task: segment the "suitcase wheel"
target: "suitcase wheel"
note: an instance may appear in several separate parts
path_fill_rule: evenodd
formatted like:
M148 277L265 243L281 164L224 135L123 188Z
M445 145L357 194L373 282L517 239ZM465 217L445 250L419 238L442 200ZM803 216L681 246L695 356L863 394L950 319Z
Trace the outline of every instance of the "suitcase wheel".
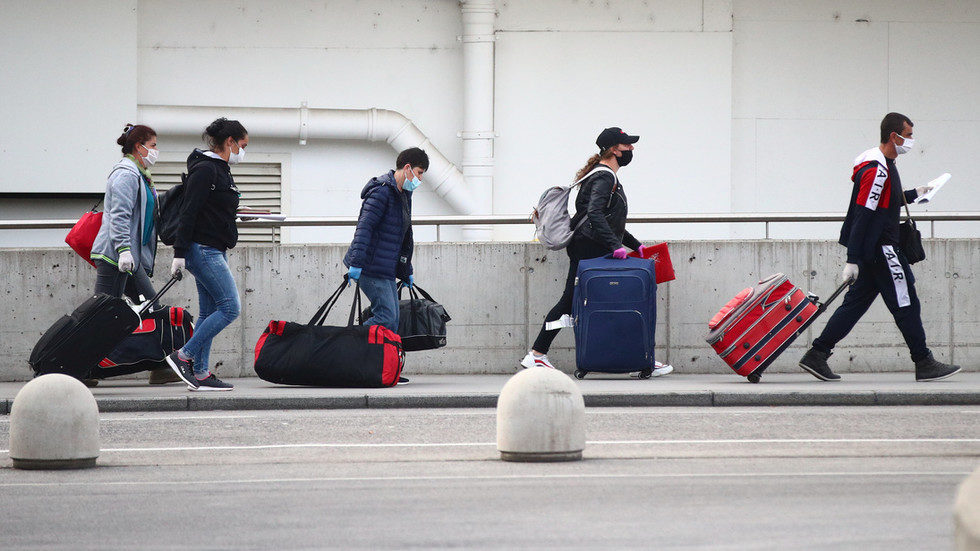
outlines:
M580 370L576 370L574 373L575 378L580 379L584 379L587 372L585 371Z
M753 372L754 373L750 373L747 377L747 380L751 383L759 383L761 379L761 375L759 373Z
M648 379L652 377L652 369L645 369L639 372L639 378L642 379Z

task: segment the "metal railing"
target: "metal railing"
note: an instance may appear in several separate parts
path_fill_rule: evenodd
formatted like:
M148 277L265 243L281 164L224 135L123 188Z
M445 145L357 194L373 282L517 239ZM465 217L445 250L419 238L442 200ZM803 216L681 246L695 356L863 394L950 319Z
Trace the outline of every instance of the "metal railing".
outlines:
M659 224L742 223L761 223L765 225L765 238L770 239L770 225L774 223L829 222L842 222L846 216L842 213L683 213L679 214L638 214L628 216L627 221L634 224L652 223ZM430 216L412 216L412 225L417 226L436 226L436 241L441 241L441 227L446 226L483 225L515 225L532 224L528 215L506 215ZM298 227L356 227L357 217L289 217L282 221L268 220L239 221L240 227L265 228ZM0 220L0 230L55 229L69 229L78 221L71 219L38 219L34 220ZM918 223L929 222L929 237L935 237L935 222L980 221L980 212L922 212L913 217Z

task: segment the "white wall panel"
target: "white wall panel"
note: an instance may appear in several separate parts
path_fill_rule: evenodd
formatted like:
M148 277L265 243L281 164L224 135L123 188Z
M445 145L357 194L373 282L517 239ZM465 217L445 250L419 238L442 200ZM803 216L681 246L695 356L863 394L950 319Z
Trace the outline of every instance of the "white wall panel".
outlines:
M93 0L84 2L29 2L7 1L0 3L0 94L0 192L90 192L104 190L106 175L120 154L115 142L126 123L134 120L136 91L136 49L137 36L135 0Z
M841 21L845 22L863 19L874 22L895 21L926 22L980 22L980 3L975 0L935 0L931 1L891 0L734 0L735 20L739 22L744 20L777 22L790 21Z
M846 210L852 188L851 177L854 159L863 151L878 143L878 121L758 120L756 132L757 177L754 195L754 204L745 205L748 212L841 212Z
M769 22L735 21L734 75L734 112L736 117L854 119L887 112L888 24L788 22L773 24Z
M245 47L255 49L278 48L338 49L343 50L456 48L456 37L461 33L461 20L458 2L451 0L329 0L325 1L301 0L278 1L272 0L217 0L206 2L195 0L139 0L141 45L154 48L208 48Z
M496 54L496 129L499 134L495 151L498 161L495 180L494 211L500 213L526 213L546 186L571 183L575 173L597 149L593 143L601 128L615 125L640 136L633 163L619 173L628 192L631 213L679 212L727 212L730 207L730 165L731 107L730 82L731 36L726 33L633 33L616 37L631 54L605 64L606 53L593 47L610 39L609 33L499 33ZM500 228L495 236L519 239L527 238L526 230Z
M945 23L890 23L888 90L889 108L907 114L914 122L920 119L959 121L965 120L980 121L980 23L959 24Z
M701 31L703 24L703 0L615 0L593 1L569 0L498 0L498 29L505 31L612 31L616 32L647 31ZM616 36L596 46L600 49L616 47ZM719 0L709 0L709 7Z

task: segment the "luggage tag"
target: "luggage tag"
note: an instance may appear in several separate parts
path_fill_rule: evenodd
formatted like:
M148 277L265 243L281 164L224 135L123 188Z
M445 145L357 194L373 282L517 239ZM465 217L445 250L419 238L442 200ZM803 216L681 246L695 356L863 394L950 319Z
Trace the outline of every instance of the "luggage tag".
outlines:
M564 314L557 320L545 323L545 329L550 331L560 329L566 327L574 327L574 321L570 315Z

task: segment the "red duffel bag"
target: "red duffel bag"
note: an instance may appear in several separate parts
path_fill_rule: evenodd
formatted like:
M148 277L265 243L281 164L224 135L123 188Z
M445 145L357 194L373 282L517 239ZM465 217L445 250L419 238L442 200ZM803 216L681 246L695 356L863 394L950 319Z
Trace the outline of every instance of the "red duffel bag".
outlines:
M361 311L359 284L355 287L355 296L347 326L323 326L325 319L347 285L348 279L345 274L344 281L307 324L272 320L256 343L254 370L259 377L266 381L279 384L330 387L370 388L395 386L404 366L405 356L400 336L380 325L354 325L354 314Z

